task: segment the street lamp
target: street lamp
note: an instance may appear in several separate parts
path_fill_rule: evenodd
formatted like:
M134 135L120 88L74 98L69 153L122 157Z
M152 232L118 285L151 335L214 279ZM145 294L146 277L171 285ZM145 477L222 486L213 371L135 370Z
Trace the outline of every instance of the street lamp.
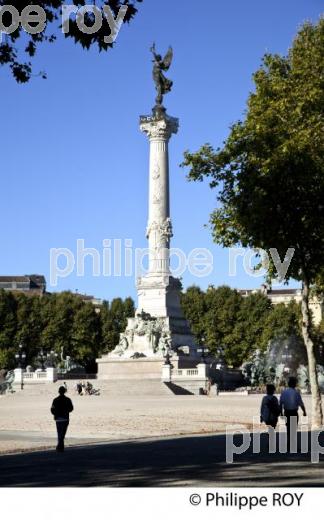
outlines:
M25 365L26 358L26 354L23 350L23 346L20 342L18 349L19 348L18 352L15 355L15 359L16 359L18 364L18 368L21 369L21 390L23 390L23 372Z
M201 363L205 363L205 353L208 352L208 348L206 347L205 346L205 338L203 337L201 337L201 346L198 350L198 352L201 352Z
M46 356L47 358L47 365L50 369L51 368L56 366L56 362L58 355L54 350L49 351Z
M19 349L17 353L16 352L15 357L18 363L18 368L24 369L26 357L25 351L24 353L23 349L23 345L21 344L19 344Z

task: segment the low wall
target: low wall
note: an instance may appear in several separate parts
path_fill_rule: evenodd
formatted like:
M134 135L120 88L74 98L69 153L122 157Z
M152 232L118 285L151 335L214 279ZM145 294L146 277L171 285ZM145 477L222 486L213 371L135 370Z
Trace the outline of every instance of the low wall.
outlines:
M13 384L16 385L37 384L52 383L57 380L57 372L55 368L48 368L45 370L39 370L32 372L28 372L22 369L14 369L14 379Z
M198 395L200 394L200 389L202 388L205 392L207 389L208 380L205 378L198 378L200 377L194 378L195 377L189 378L182 378L178 377L180 378L172 378L171 382L179 387L180 387L193 394Z
M208 368L205 363L200 363L194 368L174 368L169 364L164 364L162 368L162 381L176 385L176 387L181 388L192 394L196 394L199 395L201 389L206 392L208 385L208 376L207 378Z

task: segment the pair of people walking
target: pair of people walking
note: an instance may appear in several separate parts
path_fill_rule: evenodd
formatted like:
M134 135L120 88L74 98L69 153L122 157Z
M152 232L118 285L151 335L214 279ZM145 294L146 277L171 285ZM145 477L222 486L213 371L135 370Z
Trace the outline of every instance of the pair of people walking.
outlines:
M293 433L294 438L298 423L298 409L301 408L305 417L306 415L306 409L300 394L296 389L297 381L295 377L289 377L288 386L281 394L279 403L275 394L275 387L272 383L267 385L267 395L263 397L261 405L260 420L272 428L276 428L278 421L280 415L286 417L287 439L287 449L290 450L290 441Z

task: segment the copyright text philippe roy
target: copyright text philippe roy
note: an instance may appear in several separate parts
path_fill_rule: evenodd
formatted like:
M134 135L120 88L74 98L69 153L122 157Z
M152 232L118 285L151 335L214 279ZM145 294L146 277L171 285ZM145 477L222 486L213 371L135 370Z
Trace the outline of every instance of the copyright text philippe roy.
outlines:
M279 508L300 507L305 493L289 492L274 492L268 496L264 495L257 496L257 495L240 494L233 492L223 493L215 492L217 493L209 492L204 495L196 493L190 495L189 502L194 506L204 505L208 507L233 508L240 510L244 509L251 510L258 507L272 507Z

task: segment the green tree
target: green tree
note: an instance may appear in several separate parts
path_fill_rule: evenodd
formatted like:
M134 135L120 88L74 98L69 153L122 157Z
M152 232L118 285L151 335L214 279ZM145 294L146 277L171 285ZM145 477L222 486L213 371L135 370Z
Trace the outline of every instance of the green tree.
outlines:
M223 347L225 360L230 365L239 365L241 362L241 358L237 356L239 348L235 334L235 325L237 321L241 305L242 296L237 291L225 286L221 286L217 288L211 286L207 289L205 298L206 310L204 321L206 333L206 343L209 347L211 352L216 352L219 347Z
M287 306L283 303L275 305L272 307L271 311L266 318L264 324L261 341L263 348L266 348L271 340L275 338L282 337L296 336L301 338L301 307L296 302L292 301Z
M9 349L0 349L0 370L14 369L15 365L15 354L13 349L11 348L7 348Z
M17 318L16 314L17 310L17 304L15 299L12 293L0 290L0 348L7 348L13 344L16 330L16 324Z
M96 358L102 353L111 351L119 343L119 334L125 329L128 317L134 316L134 301L130 298L123 299L119 298L114 299L111 304L105 302L99 311L91 303L82 301L81 296L68 291L60 293L46 294L41 297L9 292L1 290L0 295L0 368L13 368L15 364L15 355L18 345L22 343L27 356L26 362L36 366L39 362L39 355L41 347L47 352L54 350L58 358L69 356L88 370L94 372L96 368Z
M101 335L100 326L100 322L98 314L92 303L85 303L76 310L73 321L71 340L71 352L72 358L86 368L86 372L94 372L96 368L96 358L100 349Z
M135 309L133 300L131 298L127 298L123 301L120 297L112 300L111 304L105 300L101 309L100 315L102 335L102 352L107 353L114 349L119 342L119 334L125 330L127 323L127 318L134 316Z
M37 296L31 296L21 293L17 293L15 296L17 308L16 314L17 320L17 327L15 339L15 347L22 343L24 351L26 354L26 363L29 364L33 362L34 358L38 357L40 345L40 338L42 329L41 308L41 299Z
M42 316L43 326L41 336L41 346L47 350L53 350L59 357L63 353L65 358L68 355L72 356L72 338L74 317L76 312L83 304L82 300L77 296L69 292L61 292L63 293L51 294L45 297L43 301Z
M205 342L213 353L217 353L218 348L222 346L225 361L230 365L237 367L249 359L256 349L265 351L270 341L279 337L286 337L292 335L300 336L300 321L301 317L300 306L293 301L287 306L283 304L273 305L267 297L259 292L253 293L244 297L236 290L226 286L216 287L210 286L205 293L197 285L188 288L181 298L181 304L185 315L198 342L205 338Z
M62 6L66 5L66 1L58 0L44 1L38 0L37 5L44 9L46 14L47 26L43 32L32 35L25 32L21 25L11 34L6 35L4 43L0 44L0 66L5 65L9 66L13 75L17 82L21 83L25 83L29 81L32 75L32 65L31 60L35 55L40 44L45 42L52 43L57 39L56 34L59 30L62 36L60 21L62 20ZM114 45L113 43L105 42L104 38L112 33L111 32L105 16L101 29L90 34L87 34L79 29L76 20L71 18L70 23L70 30L63 35L67 38L72 38L76 44L80 44L85 50L97 46L100 52L106 51ZM126 6L127 10L122 23L129 23L137 13L136 5L143 0L108 0L95 2L96 7L101 11L104 6L109 6L115 18L116 18L121 7ZM93 14L89 13L84 16L86 25L92 27L94 23L94 18ZM11 17L7 11L3 16L3 22L6 27L11 26ZM28 0L18 2L20 12L32 3ZM74 5L80 7L86 5L85 1L72 0ZM0 8L9 3L4 0L0 0ZM45 79L47 75L43 72L39 74Z
M260 293L253 293L241 299L240 308L237 315L237 321L234 327L233 334L233 339L238 347L232 353L233 359L233 363L241 365L243 361L247 360L256 349L265 350L267 345L263 340L263 335L266 324L267 317L272 313L273 307L269 299L264 295ZM277 331L274 327L271 332L273 338L276 335Z
M302 334L307 351L312 397L312 427L320 427L323 421L321 398L317 375L314 343L311 334L312 323L309 302L311 286L316 283L319 273L323 273L324 227L324 167L323 162L324 144L323 121L324 94L323 81L324 19L314 25L307 23L301 28L287 56L265 54L262 66L254 75L255 91L249 96L245 120L238 122L231 127L230 133L222 148L215 151L211 145L205 145L196 153L185 153L184 165L190 168L189 179L199 181L209 176L211 188L216 188L219 205L210 217L214 240L225 247L239 245L268 251L274 247L283 261L289 247L294 247L294 255L284 279L293 278L302 282ZM273 263L269 275L274 276Z
M206 337L206 329L204 321L205 317L206 311L205 293L199 287L195 286L190 286L181 296L181 306L183 311L186 318L190 322L191 329L197 340L199 343L203 337Z
M12 293L0 289L0 368L13 368L14 364L14 355L16 346L15 337L17 326L17 303Z

